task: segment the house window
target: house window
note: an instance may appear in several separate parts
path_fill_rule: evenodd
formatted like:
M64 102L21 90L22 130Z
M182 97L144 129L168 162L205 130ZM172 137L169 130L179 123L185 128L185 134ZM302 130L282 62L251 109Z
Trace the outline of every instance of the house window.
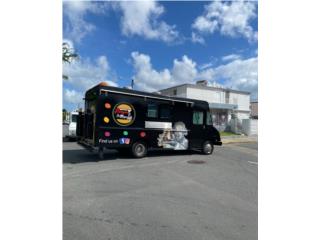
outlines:
M147 115L147 117L153 118L157 118L158 116L158 112L157 105L155 104L148 104Z
M166 105L162 105L160 108L160 118L163 119L167 119L171 118L171 110L170 106Z
M173 91L173 95L176 96L177 94L177 89L174 89Z
M203 125L203 112L201 111L194 111L193 114L193 124L196 125Z

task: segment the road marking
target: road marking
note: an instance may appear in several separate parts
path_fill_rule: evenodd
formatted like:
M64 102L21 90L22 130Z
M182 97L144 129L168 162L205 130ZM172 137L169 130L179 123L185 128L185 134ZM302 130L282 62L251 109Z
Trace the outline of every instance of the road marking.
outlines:
M248 163L254 164L258 165L258 162L256 162L248 161Z

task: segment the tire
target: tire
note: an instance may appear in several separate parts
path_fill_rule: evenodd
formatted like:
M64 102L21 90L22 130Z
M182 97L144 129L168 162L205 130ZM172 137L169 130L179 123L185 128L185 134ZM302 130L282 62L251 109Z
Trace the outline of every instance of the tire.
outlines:
M142 158L146 156L147 152L147 147L145 143L141 142L137 142L133 144L131 149L132 155L136 158Z
M208 141L206 141L203 143L202 152L203 154L208 155L212 154L214 148L212 142Z
M103 148L99 148L98 152L98 156L100 160L104 160L104 149Z

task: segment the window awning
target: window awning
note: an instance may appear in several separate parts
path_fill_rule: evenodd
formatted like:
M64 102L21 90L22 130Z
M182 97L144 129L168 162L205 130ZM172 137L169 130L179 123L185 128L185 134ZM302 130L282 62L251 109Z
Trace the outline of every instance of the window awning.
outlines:
M209 108L212 109L224 109L233 110L237 109L237 105L233 104L219 103L209 103Z

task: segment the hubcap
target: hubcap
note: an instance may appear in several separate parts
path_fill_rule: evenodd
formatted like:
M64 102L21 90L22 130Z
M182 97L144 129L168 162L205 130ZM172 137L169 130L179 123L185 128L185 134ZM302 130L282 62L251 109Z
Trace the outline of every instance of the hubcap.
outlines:
M205 153L209 153L213 150L212 149L211 143L210 145L209 143L205 145L204 148Z
M136 146L136 154L140 156L141 155L144 153L145 149L143 145L141 144L140 144Z

